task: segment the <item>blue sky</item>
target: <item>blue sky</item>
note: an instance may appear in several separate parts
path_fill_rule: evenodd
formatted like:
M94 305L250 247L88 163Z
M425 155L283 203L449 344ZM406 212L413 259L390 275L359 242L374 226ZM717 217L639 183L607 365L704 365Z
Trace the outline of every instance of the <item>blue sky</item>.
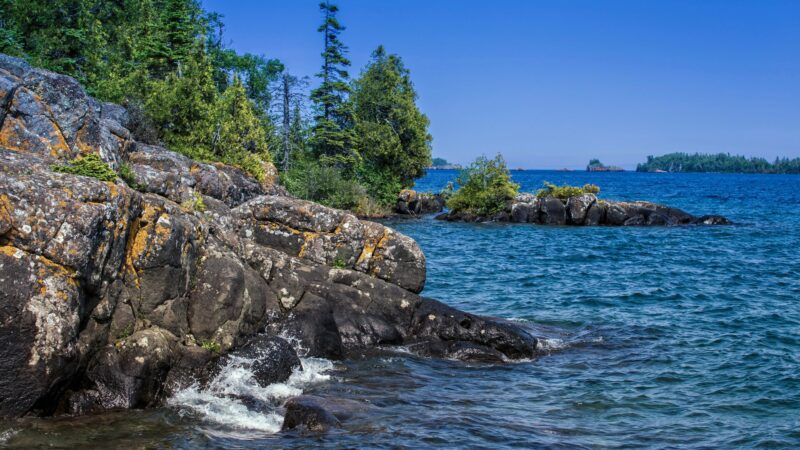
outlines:
M465 164L478 155L502 152L511 167L540 168L581 168L593 157L631 169L648 155L675 151L726 152L771 158L778 156L800 157L800 1L567 0L551 1L339 0L340 20L347 28L340 37L349 48L352 75L357 75L379 43L405 60L419 95L419 105L430 119L434 155ZM319 69L322 37L315 31L320 21L317 1L295 0L224 1L203 0L204 8L224 14L226 41L235 49L281 59L296 75L313 75Z

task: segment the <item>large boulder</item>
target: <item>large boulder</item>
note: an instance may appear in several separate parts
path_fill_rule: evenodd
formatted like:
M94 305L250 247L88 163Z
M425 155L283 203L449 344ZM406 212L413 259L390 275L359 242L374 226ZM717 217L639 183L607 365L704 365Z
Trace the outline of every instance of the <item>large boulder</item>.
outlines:
M246 364L261 385L284 381L299 364L297 355L285 340L260 334L293 336L304 354L338 358L370 346L411 345L422 354L474 360L496 361L536 355L536 339L520 326L467 314L418 296L425 283L425 257L414 240L380 224L357 219L354 215L291 197L274 183L274 173L261 183L229 165L200 163L159 146L137 143L125 126L129 119L125 108L92 100L73 79L33 68L19 59L0 57L0 224L0 416L64 413L79 414L113 409L158 406L169 393L205 376L223 361ZM53 171L53 167L85 154L96 154L115 170L125 164L133 169L131 187L120 179L110 182ZM328 420L322 413L314 424Z

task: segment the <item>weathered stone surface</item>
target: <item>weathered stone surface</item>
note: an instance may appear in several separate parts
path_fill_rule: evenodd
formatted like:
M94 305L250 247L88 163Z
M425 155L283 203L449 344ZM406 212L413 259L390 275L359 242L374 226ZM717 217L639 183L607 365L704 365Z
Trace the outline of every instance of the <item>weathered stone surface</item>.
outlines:
M425 259L418 245L410 238L380 224L357 219L354 215L290 197L271 181L259 183L240 170L220 164L202 164L158 146L136 143L124 126L128 116L125 109L89 98L71 78L31 68L21 60L0 56L0 280L0 416L62 413L80 414L114 408L138 408L159 404L166 394L208 371L215 361L242 352L262 385L284 380L297 365L297 356L283 339L252 337L285 333L297 339L303 354L337 358L370 346L410 344L422 354L485 361L535 356L536 340L520 327L463 313L417 295L425 284ZM135 190L120 180L105 183L92 178L52 172L51 166L93 152L115 168L127 163L134 172ZM197 198L203 199L204 208L196 207Z
M479 216L462 212L448 212L435 217L440 220L474 222L495 221L499 222L532 223L547 225L636 226L713 225L732 224L729 220L721 216L709 216L695 217L679 209L643 201L631 202L621 202L598 200L594 194L585 194L563 200L553 197L536 198L533 194L521 193L507 207L505 211L489 216Z
M441 194L425 193L419 193L410 189L404 189L398 194L398 198L395 207L395 213L402 215L419 215L437 213L443 211L445 204L445 198Z
M598 200L594 194L584 194L576 197L571 197L566 201L567 217L568 223L574 225L585 225L589 208Z

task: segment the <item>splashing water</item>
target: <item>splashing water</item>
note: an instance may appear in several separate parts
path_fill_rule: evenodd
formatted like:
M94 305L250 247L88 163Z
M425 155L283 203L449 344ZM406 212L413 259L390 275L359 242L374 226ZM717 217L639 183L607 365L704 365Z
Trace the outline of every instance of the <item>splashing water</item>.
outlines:
M280 431L283 421L281 404L288 398L302 394L306 387L329 380L333 364L328 360L316 358L301 358L301 368L296 368L285 383L277 383L262 387L257 382L249 366L252 361L242 357L235 356L230 358L222 369L206 387L202 388L196 383L178 392L168 401L169 405L198 415L204 420L215 424L212 434L218 435L239 430L271 434Z

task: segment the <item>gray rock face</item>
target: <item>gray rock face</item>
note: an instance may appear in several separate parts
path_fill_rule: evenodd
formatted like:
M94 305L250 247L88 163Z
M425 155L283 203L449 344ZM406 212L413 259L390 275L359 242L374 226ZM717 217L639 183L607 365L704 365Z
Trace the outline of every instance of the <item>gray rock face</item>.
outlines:
M395 209L395 213L402 215L421 215L441 212L444 208L445 204L445 199L441 194L423 193L419 193L413 190L406 189L399 192Z
M496 360L536 356L536 340L524 329L496 320L468 315L417 295L425 284L425 259L418 245L410 238L380 224L364 221L350 214L293 198L272 182L259 183L237 169L220 164L202 164L161 147L137 143L123 125L127 115L125 109L89 98L73 79L30 67L19 59L0 57L0 287L0 416L44 415L63 412L78 414L112 409L157 406L169 392L230 355L245 351L261 384L284 380L297 364L297 355L281 340L267 335L291 334L309 355L337 358L367 346L412 344L420 353L464 359ZM114 168L127 163L135 173L135 190L120 180L105 183L92 178L52 172L51 165L94 152ZM192 200L201 198L206 208L197 211Z

